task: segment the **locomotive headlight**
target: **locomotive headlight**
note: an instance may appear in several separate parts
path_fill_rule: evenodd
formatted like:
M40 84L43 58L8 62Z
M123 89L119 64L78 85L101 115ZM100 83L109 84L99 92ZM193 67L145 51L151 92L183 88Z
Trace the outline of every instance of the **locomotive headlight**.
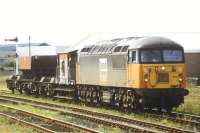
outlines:
M144 82L148 82L149 81L148 76L148 74L145 74L144 77Z
M163 66L161 68L161 70L165 71L163 70L167 69Z
M144 81L147 82L148 82L148 78L145 78Z

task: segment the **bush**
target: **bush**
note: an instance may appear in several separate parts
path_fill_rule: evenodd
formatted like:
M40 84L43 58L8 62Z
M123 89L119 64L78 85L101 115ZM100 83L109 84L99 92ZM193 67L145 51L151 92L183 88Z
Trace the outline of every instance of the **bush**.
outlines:
M3 62L1 66L2 68L5 67L15 67L15 61L6 61L4 62Z

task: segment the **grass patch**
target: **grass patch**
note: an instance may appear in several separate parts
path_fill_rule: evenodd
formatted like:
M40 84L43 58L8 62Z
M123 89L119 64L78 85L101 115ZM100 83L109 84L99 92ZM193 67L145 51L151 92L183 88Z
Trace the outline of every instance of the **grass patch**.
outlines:
M60 113L56 111L52 111L44 109L36 108L29 105L16 104L6 103L7 106L8 104L8 106L16 108L16 109L25 110L32 113L47 117L64 121L72 123L79 125L80 125L100 131L104 131L108 133L110 132L115 133L122 132L123 130L116 128L110 127L96 123L91 122L87 120L82 119L70 116L61 114ZM7 111L14 113L13 110L2 107L1 109L0 107L0 111L4 111L9 112Z
M15 122L17 123L13 122L7 118L0 116L0 124L1 122L0 127L0 129L1 133L38 133L38 132L30 128L24 127L17 122Z
M189 93L190 94L186 96L184 100L184 104L180 105L176 110L177 111L191 113L200 115L200 101L199 103L200 95L200 87L194 86L190 86L188 87Z
M9 77L7 75L1 76L0 74L0 90L8 90L6 87L6 79Z

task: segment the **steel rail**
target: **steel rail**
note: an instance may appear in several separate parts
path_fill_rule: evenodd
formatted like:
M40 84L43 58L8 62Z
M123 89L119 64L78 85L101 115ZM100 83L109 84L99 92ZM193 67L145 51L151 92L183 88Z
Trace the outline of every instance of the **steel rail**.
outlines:
M73 131L83 132L88 133L99 133L98 131L85 127L77 125L72 123L66 122L60 120L54 119L47 117L43 116L33 113L19 109L12 107L6 105L0 104L1 107L3 107L7 108L11 110L15 110L23 114L24 115L39 119L42 121L49 121L45 123L48 123L55 124L63 127L67 129L69 129ZM43 129L43 128L44 127L40 128ZM45 131L45 128L44 129Z
M96 112L87 110L85 110L78 108L71 107L69 108L76 112L79 112L79 114L72 112L67 111L61 112L70 115L72 115L76 117L79 117L88 119L89 116L93 116L91 117L96 118L110 119L114 121L117 121L129 124L140 126L144 126L150 128L155 128L161 131L176 132L192 132L194 131L185 130L177 128L165 126L158 124L151 123L138 120L126 118L124 117L114 115L110 115L103 113ZM34 100L23 99L17 98L18 100L22 100L23 103L25 101L30 103L30 102L34 103L38 105L41 104L46 106L50 106L51 108L42 106L46 109L51 109L55 111L59 111L56 109L51 107L61 108L64 109L67 107L60 105L48 103L39 102ZM87 116L83 116L84 114L89 115ZM13 101L11 102L15 102L17 101ZM16 100L14 97L13 98ZM81 113L83 114L80 114Z
M21 125L23 125L27 127L30 127L35 130L39 132L52 133L57 133L54 131L50 130L47 128L42 127L36 124L35 124L21 120L21 119L14 117L5 113L0 112L0 115L9 119L15 122L17 122Z
M200 122L200 115L193 114L189 113L181 112L172 112L172 116L173 115L177 116L175 117L186 118Z
M47 106L41 105L32 104L23 102L19 101L21 102L19 102L12 100L8 100L0 98L0 100L16 103L25 104L35 107L44 109L54 111L61 112L59 113L67 115L81 119L92 121L96 123L106 125L112 127L117 127L121 129L130 131L134 132L138 132L153 133L157 133L158 131L145 128L134 125L130 125L117 121L115 121L107 119L97 117L89 115L79 113L75 112L62 110Z

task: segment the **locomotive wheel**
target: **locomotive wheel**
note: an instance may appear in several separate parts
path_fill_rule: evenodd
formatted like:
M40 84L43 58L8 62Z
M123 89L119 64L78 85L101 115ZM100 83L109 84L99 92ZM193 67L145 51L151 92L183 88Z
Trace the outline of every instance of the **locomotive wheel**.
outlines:
M139 102L137 94L136 95L135 91L132 91L132 109L135 110L138 108Z
M97 106L101 106L103 102L103 92L99 89L101 88L97 89Z
M90 103L91 103L91 99L92 93L91 95L92 91L92 88L90 86L87 90L87 102Z
M124 109L130 111L137 108L138 104L138 101L136 97L136 93L134 91L128 90L124 90L123 94L122 95L122 100L120 100L120 108L124 110Z
M97 105L100 103L100 93L98 89L97 89L96 93Z
M115 106L116 104L116 94L117 96L116 91L117 90L113 89L111 91L111 96L112 94L110 102L111 106Z
M85 102L89 102L88 101L89 89L88 88L84 88L86 89L85 92Z
M98 103L98 91L96 87L95 89L95 93L94 91L95 95L94 99L95 103Z
M125 106L127 98L127 93L126 92L128 91L124 90L120 90L119 92L121 93L119 93L120 95L119 108L122 110L126 109L125 108Z
M134 92L129 90L128 93L128 103L127 101L128 105L128 107L131 111L134 107L135 105L135 97Z
M95 91L93 87L91 87L90 91L91 89L91 91L90 95L91 93L90 97L91 95L90 99L90 103L94 103L94 99L95 95L94 97L95 92L93 91Z
M120 102L119 98L120 100L119 95L119 90L115 89L113 91L113 97L111 103L112 101L111 105L115 106L119 105L119 100Z

